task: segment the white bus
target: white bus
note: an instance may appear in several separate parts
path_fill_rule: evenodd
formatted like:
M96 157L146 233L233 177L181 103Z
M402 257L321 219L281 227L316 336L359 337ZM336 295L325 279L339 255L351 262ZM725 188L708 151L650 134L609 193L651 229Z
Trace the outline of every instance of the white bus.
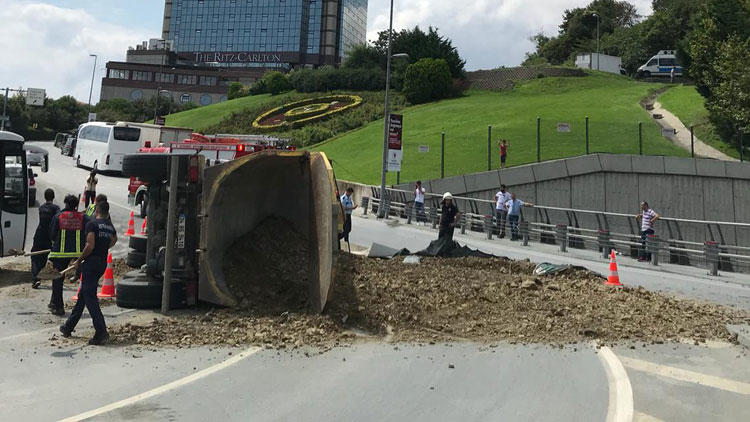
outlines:
M0 183L3 187L3 194L0 200L0 256L14 255L19 251L23 250L25 242L28 202L28 176L26 164L26 156L22 147L25 139L19 135L10 132L0 131L0 162L3 166L3 170L0 174Z
M136 153L141 146L141 128L131 127L126 123L119 122L115 124L100 122L92 122L81 125L78 134L74 155L77 167L85 167L101 171L122 172L123 155Z

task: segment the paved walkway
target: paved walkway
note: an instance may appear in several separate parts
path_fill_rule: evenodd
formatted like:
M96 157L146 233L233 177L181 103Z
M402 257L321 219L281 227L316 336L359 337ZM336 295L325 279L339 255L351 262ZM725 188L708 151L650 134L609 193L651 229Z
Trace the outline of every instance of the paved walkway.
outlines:
M659 102L654 102L652 111L647 109L648 115L660 114L664 117L654 120L663 128L676 130L675 134L668 137L675 144L690 151L691 146L690 131L681 120L669 111L663 108ZM707 158L711 158L728 161L738 161L738 160L725 154L709 145L694 137L694 147L696 156Z

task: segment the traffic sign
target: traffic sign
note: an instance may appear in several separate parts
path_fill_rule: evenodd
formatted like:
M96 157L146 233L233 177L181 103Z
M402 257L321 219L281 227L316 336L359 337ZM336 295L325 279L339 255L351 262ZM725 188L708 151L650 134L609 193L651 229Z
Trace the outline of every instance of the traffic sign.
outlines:
M166 120L164 116L156 116L156 117L154 120L154 124L164 126L166 122Z
M427 153L431 150L430 149L429 145L419 145L418 149L419 153Z
M557 126L557 131L562 133L566 133L571 132L571 127L569 123L558 123Z
M91 122L96 121L97 119L97 113L93 112L89 112L88 121Z
M45 89L31 88L26 89L26 104L30 106L44 106L44 103L46 94Z

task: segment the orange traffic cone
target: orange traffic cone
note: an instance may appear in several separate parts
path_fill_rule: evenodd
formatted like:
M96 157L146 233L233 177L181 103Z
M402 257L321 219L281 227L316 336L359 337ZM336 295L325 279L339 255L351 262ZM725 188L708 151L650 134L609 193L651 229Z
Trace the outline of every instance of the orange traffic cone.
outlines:
M102 287L100 292L97 296L100 298L110 298L116 296L114 282L113 270L112 261L112 256L113 255L109 254L107 260L107 266L104 274Z
M126 236L130 236L135 234L134 227L134 213L132 210L130 218L127 232L125 234Z
M78 300L78 296L80 293L82 281L82 274L79 279L79 283L77 291L73 297L71 298L73 301L77 301Z
M142 235L146 235L147 233L147 225L148 217L145 217L142 225L142 229L140 233Z
M615 252L616 251L612 250L610 260L610 272L608 277L608 281L604 285L617 286L622 286L619 279L618 270L615 257Z

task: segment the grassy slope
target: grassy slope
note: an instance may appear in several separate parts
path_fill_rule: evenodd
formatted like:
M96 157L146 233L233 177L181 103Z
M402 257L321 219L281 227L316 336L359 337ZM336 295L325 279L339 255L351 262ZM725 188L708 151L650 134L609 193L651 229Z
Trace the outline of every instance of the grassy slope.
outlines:
M704 99L696 90L694 86L680 85L670 89L660 96L658 100L664 107L679 118L688 128L694 124L695 135L702 141L730 156L738 158L739 154L735 147L721 140L708 118L708 112L704 106Z
M465 97L404 109L404 156L401 182L440 177L440 133L446 132L445 176L487 170L487 124L493 127L492 167L497 168L500 162L495 142L501 137L510 140L508 165L517 165L536 161L536 116L542 117L542 161L585 153L584 116L590 116L590 152L638 153L637 130L638 121L643 121L643 154L687 156L689 152L675 146L661 136L659 128L639 105L639 101L661 85L637 82L621 77L596 73L584 78L551 78L539 79L520 84L511 92L469 91ZM338 178L378 184L382 157L383 122L379 121L328 141L315 148L326 152L334 162ZM571 133L557 133L557 122L571 123ZM430 145L430 153L418 153L418 145ZM389 174L388 183L395 183L395 174Z
M254 107L268 100L271 96L267 94L244 97L204 107L200 107L190 110L166 116L166 124L170 126L188 127L200 132L205 128L218 123L226 117L231 116L233 112L236 112L249 107Z

